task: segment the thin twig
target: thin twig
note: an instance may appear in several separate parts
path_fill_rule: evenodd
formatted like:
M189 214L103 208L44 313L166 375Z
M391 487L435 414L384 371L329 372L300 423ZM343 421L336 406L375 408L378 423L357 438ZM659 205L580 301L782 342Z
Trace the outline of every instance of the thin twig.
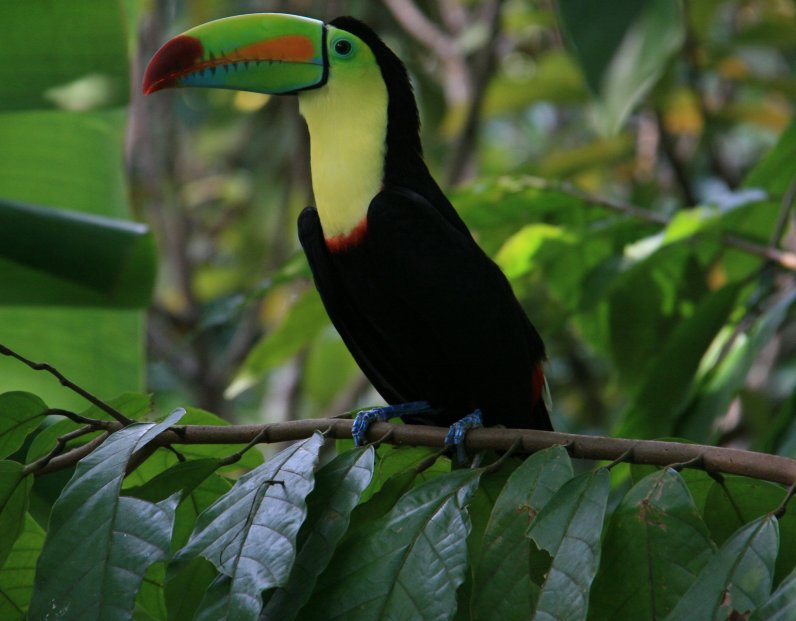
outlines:
M107 403L73 382L67 378L50 364L44 363L36 363L28 359L4 345L0 344L0 354L14 358L34 370L47 372L56 378L60 384L76 393L112 417L121 424L125 426L134 422Z
M56 444L50 452L44 456L28 465L24 468L23 473L25 474L43 469L50 461L63 452L68 442L79 437L81 437L96 430L92 425L86 425L61 436L56 439Z

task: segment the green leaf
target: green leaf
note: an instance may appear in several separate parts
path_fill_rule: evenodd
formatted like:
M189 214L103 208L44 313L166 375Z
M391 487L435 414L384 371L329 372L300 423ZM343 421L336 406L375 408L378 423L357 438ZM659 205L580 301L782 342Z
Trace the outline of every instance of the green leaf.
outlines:
M528 534L540 548L552 555L552 563L540 593L533 620L573 621L586 619L590 586L599 566L601 549L600 539L610 484L610 475L607 469L601 468L591 473L585 473L570 480L561 487L540 511L528 530Z
M14 453L21 447L28 435L40 425L43 417L47 411L47 406L39 397L34 394L16 391L0 394L0 458L4 458Z
M351 528L349 532L355 532L365 525L382 517L388 513L396 503L413 485L417 477L416 469L413 468L397 473L385 481L378 490L365 501L361 501L351 514Z
M699 441L708 439L714 422L718 417L726 414L732 401L743 387L752 365L788 316L789 311L796 301L796 291L791 291L756 320L753 326L737 336L734 344L723 360L706 375L700 386L693 402L683 416L681 435Z
M796 178L793 169L793 162L796 157L796 122L792 122L788 128L781 134L775 147L767 153L757 165L749 173L744 181L744 187L760 187L776 197L783 196Z
M704 567L690 588L665 620L670 621L725 621L734 610L741 614L755 609L767 599L771 590L775 561L779 544L779 532L776 518L768 514L745 526L734 534Z
M796 616L796 569L786 577L773 594L754 612L749 621L792 621Z
M338 456L316 474L316 486L307 500L308 516L299 533L299 552L287 582L272 595L261 616L261 620L289 621L295 618L299 610L309 599L318 577L326 567L334 552L336 546L347 530L351 512L356 505L362 492L367 486L373 474L374 452L371 447L364 450L353 450Z
M167 557L177 498L173 498L157 505L145 501L118 496L128 460L132 454L179 420L184 411L177 410L159 424L133 424L111 435L100 447L80 461L72 477L53 507L45 545L38 562L34 594L31 604L30 616L36 619L55 614L60 619L111 621L130 618L135 604L135 597L147 568L152 564Z
M714 481L706 498L704 510L704 518L714 541L721 545L738 529L750 521L776 509L780 504L786 493L782 486L766 481L731 475L724 475L722 485ZM775 577L781 578L796 566L796 545L782 545L777 558ZM779 532L783 542L796 542L796 514L787 511L779 520Z
M27 510L29 498L33 483L33 477L23 475L23 465L14 461L2 460L0 464L0 534L0 566L2 566L10 552L15 541L22 531Z
M691 585L699 572L716 551L706 526L702 520L683 479L673 469L665 469L644 478L629 491L613 514L604 540L602 562L593 586L590 610L590 619L663 619L674 607Z
M58 107L72 111L126 103L128 96L128 59L123 7L121 2L96 3L92 0L74 0L67 3L52 3L42 0L32 0L23 4L8 2L0 4L0 21L4 26L5 34L0 41L0 53L5 60L0 69L0 110L13 110Z
M0 297L5 305L58 305L140 308L149 304L156 272L154 238L146 225L69 210L30 205L0 200L0 259L7 267L0 288Z
M0 196L5 201L55 207L126 220L130 217L123 159L124 112L118 110L80 114L54 111L0 114ZM143 384L142 316L138 310L27 306L0 307L0 342L37 361L46 361L87 390L103 397L141 388ZM0 362L0 390L25 390L38 395L51 407L76 411L84 407L83 399L60 386L45 373L35 373L15 361L3 358ZM40 272L0 257L0 271L9 287L12 281L25 290L41 297L53 283L53 279ZM79 28L79 23L94 22L92 9L79 10L84 0L69 5L69 25L52 23L49 19L62 12L37 1L33 13L44 11L47 16L41 26L42 31ZM26 83L25 64L4 63L2 71L15 70L18 78L6 80L3 85ZM121 23L108 24L108 33L118 33L118 45L126 39ZM95 55L81 43L75 48L90 56ZM93 258L86 256L85 261L91 267ZM53 51L51 40L46 49Z
M178 566L200 555L212 562L223 575L211 587L201 605L200 618L206 618L208 609L215 611L214 619L256 619L260 612L262 590L283 584L287 578L295 558L295 539L306 514L305 499L315 485L313 473L324 437L317 434L284 450L256 469L242 476L231 490L199 516L194 532L186 545L174 558Z
M531 544L525 535L529 524L561 486L573 476L571 462L565 449L557 446L534 454L512 473L495 503L484 534L479 557L474 568L471 608L471 615L474 620L488 620L498 618L506 621L526 619L538 597L539 588L531 582L530 573Z
M24 518L24 527L21 534L14 544L0 571L0 617L5 621L23 621L28 618L25 614L29 606L33 590L36 562L44 542L45 534L42 529L30 515L26 514Z
M328 316L316 291L312 289L306 291L293 305L281 325L257 344L250 352L225 394L229 398L233 398L249 388L267 373L286 361L314 339L329 322Z
M480 475L476 470L458 470L435 478L412 489L382 518L352 533L337 550L327 569L320 577L312 598L302 612L302 618L355 621L401 618L423 621L440 621L452 618L456 608L456 590L463 583L467 564L467 537L470 527L465 506L477 487Z
M590 89L599 97L598 111L601 128L608 133L615 132L642 97L654 86L672 56L681 46L684 38L683 17L680 4L669 0L616 0L608 11L601 0L561 0L558 4L565 35L583 70Z
M687 402L697 369L709 346L727 320L734 306L740 285L732 284L710 294L699 303L692 315L678 325L653 362L646 379L635 396L633 405L624 412L616 434L621 437L650 438L670 435L675 421Z

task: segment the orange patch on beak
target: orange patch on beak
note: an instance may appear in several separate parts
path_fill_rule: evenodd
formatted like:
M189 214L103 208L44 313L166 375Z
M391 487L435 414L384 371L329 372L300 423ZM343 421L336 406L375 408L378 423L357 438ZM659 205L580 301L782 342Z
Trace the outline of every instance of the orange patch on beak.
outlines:
M237 49L230 54L229 58L237 60L255 60L305 62L312 60L315 54L313 43L308 37L301 35L285 35L254 43Z

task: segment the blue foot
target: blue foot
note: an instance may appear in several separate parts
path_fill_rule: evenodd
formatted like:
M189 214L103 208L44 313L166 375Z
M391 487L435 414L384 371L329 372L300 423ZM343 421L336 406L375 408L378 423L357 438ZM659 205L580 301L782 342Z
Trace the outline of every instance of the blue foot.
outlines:
M377 422L383 422L393 418L408 415L431 413L433 410L430 404L425 401L417 401L368 409L358 412L355 418L352 428L352 435L356 446L361 446L366 443L366 436L367 430L372 423Z
M480 410L475 410L474 412L464 417L452 425L451 425L444 441L446 446L452 446L456 448L456 456L458 463L462 464L467 462L467 455L464 446L464 441L466 433L471 429L484 427Z

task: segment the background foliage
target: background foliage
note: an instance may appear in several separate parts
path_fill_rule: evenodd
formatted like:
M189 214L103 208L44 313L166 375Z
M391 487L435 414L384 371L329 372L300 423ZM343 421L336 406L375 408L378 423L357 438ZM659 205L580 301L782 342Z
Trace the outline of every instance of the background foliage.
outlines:
M52 365L135 420L159 420L174 407L192 404L179 423L271 422L330 415L379 402L328 322L296 245L295 216L310 201L307 136L293 100L221 91L163 92L144 101L138 85L145 62L165 39L203 21L235 13L276 10L327 19L349 12L372 24L408 63L420 101L427 159L479 241L503 268L548 346L556 429L644 438L673 436L796 456L794 299L792 211L796 141L793 117L796 5L790 0L621 1L608 12L599 0L439 2L165 0L114 2L3 3L0 87L0 343ZM161 449L126 477L127 460L177 418L127 427L69 471L33 478L34 464L81 424L44 417L54 408L81 411L83 400L9 358L0 361L0 491L0 618L40 618L55 608L67 618L218 619L268 618L452 618L545 619L727 619L734 610L753 619L789 619L796 599L796 520L776 513L785 491L769 482L636 467L586 470L558 447L496 469L452 471L444 458L418 472L423 450L332 450L317 436L263 460L255 449L232 465L238 446L189 446L176 453ZM144 320L153 285L156 249L159 276ZM94 407L85 416L108 418Z

